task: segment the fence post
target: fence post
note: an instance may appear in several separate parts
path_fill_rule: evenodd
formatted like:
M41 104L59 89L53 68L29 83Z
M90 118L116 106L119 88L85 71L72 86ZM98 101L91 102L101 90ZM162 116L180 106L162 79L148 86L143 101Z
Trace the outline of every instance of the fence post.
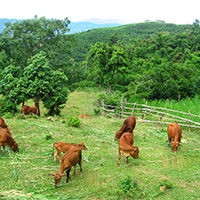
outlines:
M105 114L104 105L104 101L102 99L102 103L103 113L103 118Z
M167 107L167 104L169 99L167 99L164 110L163 109L163 113L160 117L159 122L159 125L164 115L166 107Z
M126 101L126 99L124 99L124 102L122 106L122 111L121 118L123 118L124 114L124 108Z
M131 115L133 116L134 111L137 103L135 101L133 108Z
M191 123L189 122L189 132L191 132ZM189 109L189 121L191 119L191 113Z
M144 113L143 120L145 120L146 113L147 111L147 107L146 107ZM148 104L148 102L146 102L146 106Z

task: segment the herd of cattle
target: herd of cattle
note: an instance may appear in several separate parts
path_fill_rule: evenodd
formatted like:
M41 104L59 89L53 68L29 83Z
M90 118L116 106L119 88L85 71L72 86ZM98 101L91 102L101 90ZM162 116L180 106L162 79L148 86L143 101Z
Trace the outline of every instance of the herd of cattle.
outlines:
M62 176L64 176L63 172L66 171L67 177L66 182L68 182L70 172L73 165L74 167L74 173L75 175L76 165L79 164L81 173L82 171L82 157L81 150L88 150L84 143L77 144L73 143L55 142L53 145L53 151L52 155L54 155L54 162L56 162L57 157L60 162L60 167L59 171L55 174L49 174L50 176L54 176L55 184L56 188L60 182ZM120 165L121 153L126 157L126 161L128 164L128 157L131 156L134 158L139 158L139 149L137 146L133 146L134 141L133 136L133 131L136 124L136 120L134 116L129 116L124 122L124 123L120 130L117 130L115 134L115 140L119 140L118 144L119 150L119 154L118 165ZM14 152L18 152L18 145L16 141L15 142L12 136L11 137L10 128L6 124L3 118L0 117L0 150L3 145L3 152L5 155L5 146L9 146ZM182 134L182 130L179 125L175 123L171 123L168 127L168 142L169 142L168 146L172 143L172 151L175 152L180 145ZM34 107L33 107L32 111L26 107L21 111L26 115L31 112L38 114ZM61 152L65 154L60 158ZM54 154L54 148L56 149L56 153Z

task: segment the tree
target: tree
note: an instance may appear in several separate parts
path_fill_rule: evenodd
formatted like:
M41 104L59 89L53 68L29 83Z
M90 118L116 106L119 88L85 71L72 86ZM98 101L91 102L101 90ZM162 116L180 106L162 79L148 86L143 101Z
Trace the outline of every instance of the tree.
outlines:
M127 53L123 47L119 45L114 45L110 43L102 43L98 42L93 46L91 48L89 54L90 52L89 59L89 65L87 73L87 76L88 80L92 80L96 82L98 84L103 86L104 87L109 87L111 91L114 86L118 85L116 84L124 85L124 82L126 74L128 74L129 59Z
M20 21L17 21L12 24L10 22L5 24L6 27L3 32L1 39L0 48L8 49L7 54L10 61L12 58L12 65L23 67L22 68L26 67L27 61L30 58L41 51L46 52L51 64L54 69L61 68L65 68L69 64L71 47L76 44L73 35L66 33L69 32L69 28L67 28L70 23L68 17L63 20L51 19L47 19L44 17L38 18L36 15L33 19L29 19Z
M49 110L48 113L51 116L60 114L60 109L63 107L67 100L68 94L67 82L68 80L66 75L60 70L55 70L51 67L48 59L45 52L41 51L30 59L28 61L28 66L22 70L20 67L16 67L12 65L5 68L1 76L0 87L0 93L4 96L6 100L11 101L10 107L15 110L17 105L22 102L26 99L35 98L35 104L38 109L40 116L40 111L39 102L43 101L44 106Z
M70 21L66 18L62 20L39 18L36 16L32 19L24 20L6 24L6 27L0 38L0 63L7 60L6 64L2 66L2 78L0 82L0 94L4 94L4 98L9 99L16 105L34 97L36 106L39 110L39 101L49 102L45 104L48 109L50 109L49 114L53 115L60 113L61 105L66 102L68 90L66 73L70 77L71 84L75 80L73 72L73 65L70 59L70 53L71 47L75 45L75 41L73 35L67 34ZM8 84L8 79L12 80L12 84ZM13 73L17 68L18 72L17 74ZM9 90L3 90L6 86ZM52 100L47 101L48 97ZM59 86L64 89L59 89Z
M48 114L52 116L61 114L60 113L60 109L63 108L63 107L67 100L68 94L67 82L68 80L66 75L60 70L55 70L50 66L50 62L49 61L46 57L46 53L42 51L41 52L32 57L28 62L28 66L24 68L24 75L25 79L24 79L27 84L27 90L26 94L28 98L35 98L35 104L38 109L40 115L39 102L43 101L44 106L49 110Z

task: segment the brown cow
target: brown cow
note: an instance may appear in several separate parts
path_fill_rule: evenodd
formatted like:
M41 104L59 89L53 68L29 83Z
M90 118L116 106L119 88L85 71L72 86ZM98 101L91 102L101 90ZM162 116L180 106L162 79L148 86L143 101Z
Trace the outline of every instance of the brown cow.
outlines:
M119 140L119 156L118 165L120 165L121 154L123 154L126 158L127 164L128 162L128 157L131 156L134 158L139 158L139 150L137 146L132 146L133 144L133 136L130 132L126 132L124 133L123 133Z
M79 146L75 147L72 147L62 158L60 167L59 171L55 174L49 174L50 176L54 176L55 183L55 187L59 187L58 186L61 180L61 177L64 177L63 172L66 171L67 177L66 182L68 182L69 178L69 174L72 166L76 166L77 164L78 163L80 167L80 171L82 172L82 160L81 147L77 147Z
M35 106L29 106L25 105L22 107L22 111L25 116L30 113L35 113L33 114L39 115L39 113L37 111L37 107Z
M0 128L8 128L9 130L9 128L5 122L3 118L0 117Z
M86 119L92 117L92 115L80 114L77 116L80 118Z
M118 140L124 132L131 132L129 133L133 134L133 129L134 129L136 124L136 120L134 116L130 116L124 121L124 125L120 128L122 129L116 131L115 136L115 140Z
M18 152L19 151L18 149L18 145L16 141L15 142L11 135L10 131L7 129L0 129L0 150L2 145L3 147L3 152L5 155L5 146L9 146L14 152Z
M172 151L175 152L176 152L177 148L182 144L180 144L182 135L182 131L181 127L177 124L175 123L171 123L168 127L168 143L169 141L168 147L171 143L172 145ZM173 142L170 141L172 140Z
M60 156L61 152L65 153L72 147L76 146L81 147L82 150L87 150L87 149L84 143L77 144L73 143L56 142L55 142L53 145L53 151L52 156L54 155L54 162L56 162L56 158L57 156L59 160L61 163L61 159ZM54 154L54 146L56 149L56 153Z

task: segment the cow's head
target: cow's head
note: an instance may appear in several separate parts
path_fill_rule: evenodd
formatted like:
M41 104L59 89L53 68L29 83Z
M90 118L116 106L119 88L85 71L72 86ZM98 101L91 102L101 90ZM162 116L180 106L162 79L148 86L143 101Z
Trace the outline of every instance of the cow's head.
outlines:
M82 150L87 150L87 148L84 143L81 142L79 145L79 148L80 146Z
M180 144L179 142L175 141L172 143L172 151L175 152L176 152L178 147Z
M50 176L54 176L55 183L55 187L59 187L58 186L61 180L61 177L66 176L60 173L55 173L57 174L49 174Z
M15 152L19 152L18 145L16 141L15 140L11 146L11 149Z
M134 149L130 154L132 157L136 159L139 158L139 149L136 145L134 148Z
M113 139L117 140L121 137L122 133L121 131L117 130L115 133L115 138Z

